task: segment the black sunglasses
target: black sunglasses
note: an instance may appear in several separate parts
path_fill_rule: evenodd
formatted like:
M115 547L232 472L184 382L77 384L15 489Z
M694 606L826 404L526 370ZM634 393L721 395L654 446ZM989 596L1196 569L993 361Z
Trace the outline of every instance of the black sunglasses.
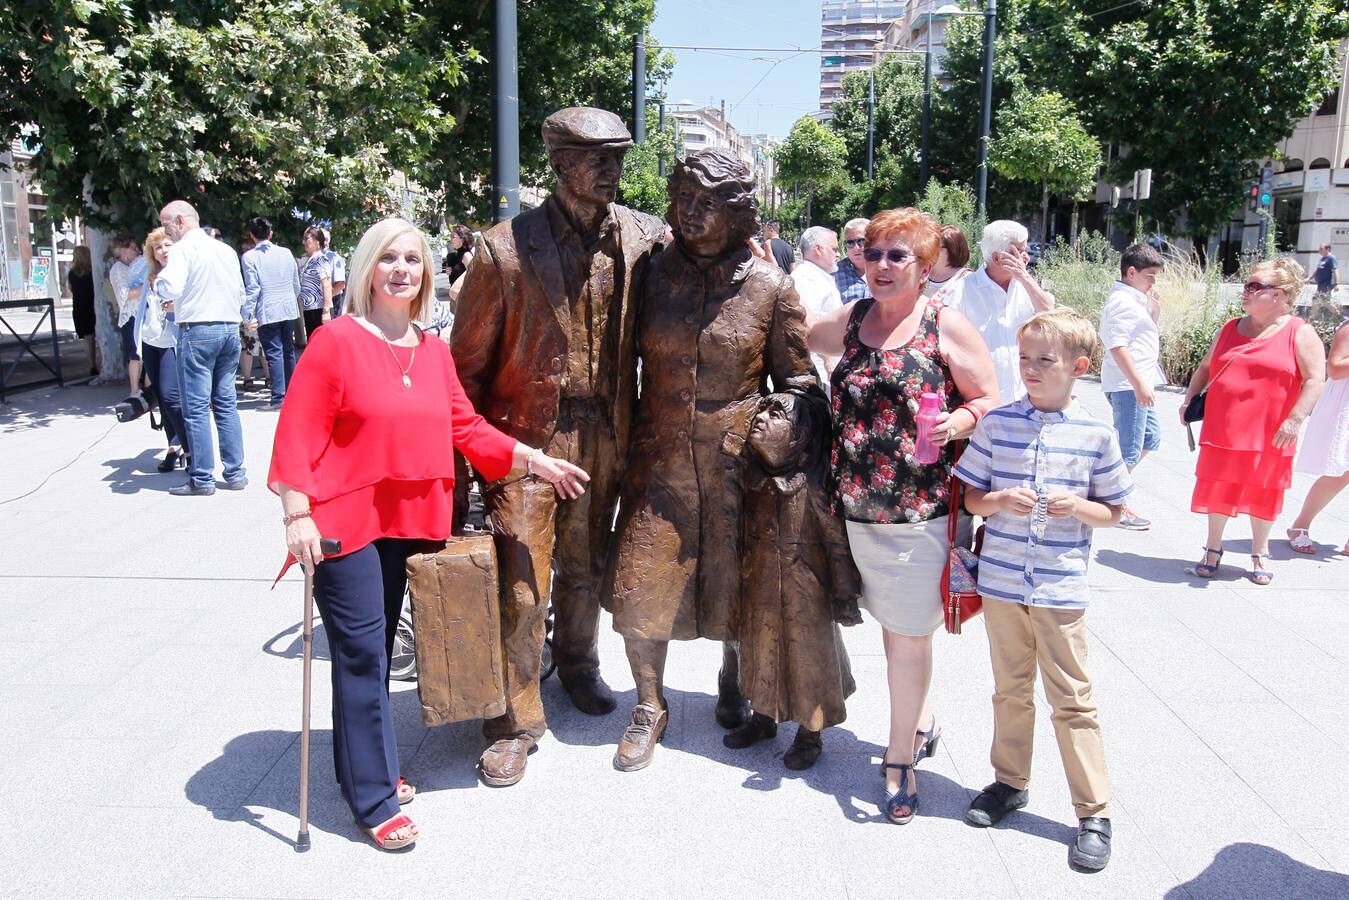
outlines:
M915 256L910 250L902 248L891 248L885 251L879 248L869 247L863 251L864 258L867 262L876 263L884 258L893 264L901 264Z
M853 239L845 239L844 243L845 247L864 246L866 242L865 238L855 238Z
M1278 285L1273 285L1256 281L1248 281L1243 286L1243 292L1248 294L1260 292L1266 290L1278 288Z

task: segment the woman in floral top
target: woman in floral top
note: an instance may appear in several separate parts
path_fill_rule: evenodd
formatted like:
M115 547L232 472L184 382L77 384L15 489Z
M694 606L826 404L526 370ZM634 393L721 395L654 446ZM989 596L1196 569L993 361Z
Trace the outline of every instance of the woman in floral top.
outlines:
M910 821L919 808L913 766L934 752L939 731L926 702L932 671L932 635L943 619L939 584L950 551L947 536L948 484L953 458L950 443L971 434L978 417L999 402L991 358L976 330L962 314L920 294L941 249L939 226L930 216L912 209L895 209L875 216L866 230L865 273L871 295L812 323L810 350L841 358L832 375L834 512L845 519L851 548L863 580L863 606L883 625L891 708L890 733L882 770L886 780L885 814L899 824ZM943 407L931 439L943 449L937 463L924 465L915 462L916 415L922 393L939 395Z

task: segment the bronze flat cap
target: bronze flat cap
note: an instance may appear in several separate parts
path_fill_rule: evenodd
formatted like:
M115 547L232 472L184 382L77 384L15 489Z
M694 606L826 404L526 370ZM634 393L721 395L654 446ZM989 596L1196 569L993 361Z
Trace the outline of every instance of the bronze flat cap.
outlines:
M620 118L612 112L592 107L571 107L553 113L544 120L542 127L542 136L549 152L564 149L621 148L631 147L633 143L630 133Z

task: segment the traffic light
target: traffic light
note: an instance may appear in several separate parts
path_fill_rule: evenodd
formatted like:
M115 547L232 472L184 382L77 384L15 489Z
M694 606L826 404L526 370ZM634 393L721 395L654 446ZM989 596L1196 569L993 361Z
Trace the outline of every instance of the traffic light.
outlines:
M1254 182L1250 184L1248 191L1248 212L1256 212L1259 208L1260 188L1258 182Z
M1259 209L1269 210L1272 205L1273 172L1271 167L1267 166L1262 168L1259 186L1259 194L1257 200Z

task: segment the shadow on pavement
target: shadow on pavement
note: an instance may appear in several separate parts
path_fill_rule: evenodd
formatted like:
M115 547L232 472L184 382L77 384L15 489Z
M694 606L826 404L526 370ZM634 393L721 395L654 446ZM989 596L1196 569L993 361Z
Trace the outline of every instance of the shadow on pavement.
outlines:
M264 643L262 649L266 654L283 659L301 660L303 655L302 621L278 633ZM318 661L327 661L331 659L325 631L316 611L313 622L313 660Z
M1308 866L1273 848L1251 843L1234 843L1222 849L1206 869L1193 879L1174 888L1165 895L1168 900L1188 900L1192 898L1226 898L1238 896L1308 900L1315 898L1343 898L1349 895L1349 876Z
M1201 551L1196 550L1193 559L1185 559L1124 552L1103 548L1096 552L1094 560L1096 564L1110 568L1151 583L1181 585L1201 588L1213 581L1223 581L1238 573L1231 565L1224 564L1215 579L1205 579L1193 574L1192 569L1200 559Z
M5 404L0 404L0 434L16 432L32 428L49 427L61 420L72 418L106 418L110 424L114 421L113 406L127 397L128 389L124 379L117 384L92 387L78 385L61 388L48 387L29 392L17 391L9 395Z
M131 458L105 460L102 465L112 470L101 479L110 485L111 491L116 494L134 494L144 491L165 493L172 487L183 481L183 473L179 471L175 473L159 473L156 469L163 451L154 449L146 449L136 456Z

